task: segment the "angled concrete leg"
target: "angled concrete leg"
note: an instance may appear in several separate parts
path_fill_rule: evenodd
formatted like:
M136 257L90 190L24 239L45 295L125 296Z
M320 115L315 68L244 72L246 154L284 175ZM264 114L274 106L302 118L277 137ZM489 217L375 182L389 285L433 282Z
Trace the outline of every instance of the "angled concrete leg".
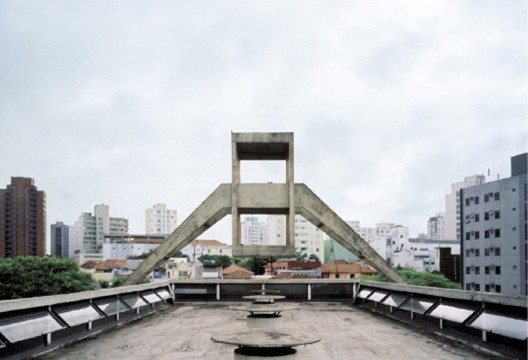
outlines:
M163 260L187 245L213 225L231 212L231 184L221 184L205 201L201 203L195 211L182 223L175 230L152 254L143 261L139 267L125 280L125 285L131 285L139 283L143 279L159 265Z
M343 220L327 205L304 184L295 184L295 198L296 212L305 218L330 236L348 250L373 267L382 274L386 276L391 280L397 283L405 283L404 279L365 241Z

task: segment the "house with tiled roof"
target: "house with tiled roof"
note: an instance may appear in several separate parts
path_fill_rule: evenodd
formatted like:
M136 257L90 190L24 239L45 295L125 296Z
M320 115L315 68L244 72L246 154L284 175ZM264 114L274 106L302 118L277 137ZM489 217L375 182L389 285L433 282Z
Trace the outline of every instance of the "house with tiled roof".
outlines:
M356 262L351 264L340 262L330 262L322 265L321 270L323 278L338 279L350 279L356 276L363 275L373 275L378 273L374 269L367 265L362 262Z
M198 260L200 256L205 255L225 255L231 257L232 253L231 246L216 240L196 239L182 249L182 254L189 256L190 261L194 262Z
M223 269L223 275L224 279L250 279L252 278L254 274L253 272L235 264L232 264L227 267Z

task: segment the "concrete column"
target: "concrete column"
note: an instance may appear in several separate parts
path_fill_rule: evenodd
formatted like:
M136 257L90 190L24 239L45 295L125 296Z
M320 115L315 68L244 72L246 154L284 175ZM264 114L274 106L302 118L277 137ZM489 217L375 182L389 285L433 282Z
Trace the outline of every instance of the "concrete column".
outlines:
M220 300L220 283L217 283L216 286L216 299L217 301Z
M444 328L444 323L443 318L440 318L439 321L439 328L442 329Z
M311 292L312 288L311 284L307 284L307 299L309 302L312 298L312 294Z

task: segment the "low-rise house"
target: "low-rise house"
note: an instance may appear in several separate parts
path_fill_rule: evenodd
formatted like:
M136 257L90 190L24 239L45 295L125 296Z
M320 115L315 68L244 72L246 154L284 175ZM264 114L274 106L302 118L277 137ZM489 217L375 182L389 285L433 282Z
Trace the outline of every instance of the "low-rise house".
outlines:
M276 277L289 278L321 278L321 273L320 269L321 267L321 262L317 261L275 261L267 264L265 268L265 275Z
M191 276L192 265L191 265L186 257L180 258L170 258L166 261L165 265L167 277L169 279L183 279L190 278Z
M226 279L250 279L252 278L254 274L253 272L235 264L232 264L227 267L223 269L223 278Z
M183 254L188 256L192 263L196 261L203 255L225 255L231 257L232 255L232 250L231 246L216 240L202 240L198 239L193 241L182 249Z
M350 279L356 276L363 275L373 275L378 273L374 269L367 265L361 262L357 262L350 264L342 262L336 261L337 262L326 263L322 265L321 270L323 278L336 279Z

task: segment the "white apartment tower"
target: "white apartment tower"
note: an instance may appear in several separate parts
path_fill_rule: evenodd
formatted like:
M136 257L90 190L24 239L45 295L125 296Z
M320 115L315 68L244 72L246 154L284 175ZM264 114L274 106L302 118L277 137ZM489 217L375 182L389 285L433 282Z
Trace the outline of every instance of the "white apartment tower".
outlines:
M452 183L452 190L450 194L447 194L445 200L446 208L444 220L444 238L450 240L461 240L460 235L461 220L460 217L461 211L460 196L460 190L469 187L479 185L485 183L485 175L472 175L474 176L465 177L463 182Z
M70 235L69 253L70 257L75 254L101 254L105 235L125 236L128 235L128 219L122 218L114 218L109 216L109 205L100 204L95 206L93 215L90 213L82 213L72 227Z
M261 246L268 245L268 232L267 223L260 220L258 216L246 216L241 223L241 244L251 246Z
M147 235L162 235L166 237L170 235L177 227L177 210L167 209L166 204L161 203L153 205L153 207L145 210L145 231Z
M441 240L445 239L445 213L439 212L434 216L429 218L427 224L427 234L429 239L437 240Z

